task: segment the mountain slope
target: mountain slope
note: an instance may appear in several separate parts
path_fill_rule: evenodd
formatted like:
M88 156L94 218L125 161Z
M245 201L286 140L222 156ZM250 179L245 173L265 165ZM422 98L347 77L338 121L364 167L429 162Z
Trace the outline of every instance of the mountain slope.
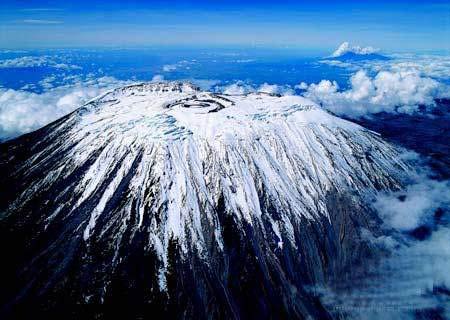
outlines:
M34 310L56 313L71 310L76 314L107 316L109 312L124 311L131 317L162 313L179 318L241 318L279 316L325 318L331 315L305 289L305 285L324 282L378 252L358 236L361 227L380 234L378 217L366 206L364 199L378 190L399 188L407 166L397 159L399 152L376 134L352 123L333 116L302 97L255 94L230 96L203 92L186 83L158 83L133 85L111 91L43 129L0 145L0 195L0 242L3 250L9 257L2 280L9 285L1 293L4 315L17 315Z

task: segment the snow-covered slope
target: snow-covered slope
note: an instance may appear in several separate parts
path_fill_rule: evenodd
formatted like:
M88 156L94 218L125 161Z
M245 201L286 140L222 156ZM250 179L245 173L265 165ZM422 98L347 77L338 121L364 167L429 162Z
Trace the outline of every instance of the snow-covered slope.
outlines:
M38 293L47 299L54 294L63 292L75 301L106 303L118 297L117 281L123 275L127 290L142 292L142 301L150 303L178 298L192 289L198 296L183 298L186 303L184 317L206 316L210 310L238 317L246 317L249 306L242 306L244 299L235 290L247 290L250 298L262 285L262 313L275 307L292 316L316 315L301 296L301 284L326 278L327 271L335 270L358 258L358 225L376 231L376 217L366 208L362 199L378 190L399 188L406 165L398 159L398 151L374 133L322 110L312 102L299 96L279 96L264 94L228 95L203 92L188 83L146 83L116 89L90 102L73 113L38 131L1 145L0 168L4 174L0 179L2 198L0 204L2 241L15 241L18 249L11 264L22 280L13 283L21 297L31 298ZM244 287L238 280L249 265L254 265L255 287ZM76 282L76 290L67 285L68 280Z

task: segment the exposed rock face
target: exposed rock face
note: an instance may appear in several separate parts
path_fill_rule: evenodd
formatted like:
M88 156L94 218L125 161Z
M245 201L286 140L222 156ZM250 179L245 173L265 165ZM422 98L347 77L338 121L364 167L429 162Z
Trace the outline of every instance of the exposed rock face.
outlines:
M400 186L406 165L397 159L398 151L374 133L328 113L302 97L259 94L231 96L202 92L185 82L135 85L114 90L96 99L47 127L0 145L0 245L5 258L1 295L3 315L16 316L30 312L43 311L67 315L106 316L122 310L129 318L163 313L176 318L327 318L330 314L305 289L306 285L325 282L375 254L370 245L360 239L359 230L363 228L379 233L377 217L365 206L364 197L382 189L394 189Z

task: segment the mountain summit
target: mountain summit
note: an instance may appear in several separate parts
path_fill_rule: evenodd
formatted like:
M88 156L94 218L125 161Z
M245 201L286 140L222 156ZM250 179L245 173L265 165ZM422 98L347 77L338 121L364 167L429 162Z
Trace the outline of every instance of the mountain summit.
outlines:
M301 318L307 316L324 319L332 315L305 289L308 285L323 284L377 251L361 235L361 228L380 235L379 220L363 199L378 191L399 188L407 166L397 158L399 152L375 133L328 113L307 99L297 96L280 96L260 93L229 95L204 92L187 83L139 83L110 91L44 128L0 145L0 241L6 270L2 274L2 314L15 316L40 311L102 316L110 312L123 311L130 317L164 314L177 318L266 318L277 313L281 317Z

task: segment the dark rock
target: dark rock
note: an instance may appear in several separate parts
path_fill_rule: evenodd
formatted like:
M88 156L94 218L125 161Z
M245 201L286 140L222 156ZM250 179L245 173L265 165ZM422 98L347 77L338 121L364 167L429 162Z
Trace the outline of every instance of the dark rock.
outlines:
M439 207L439 208L436 209L434 213L434 219L436 223L439 223L441 220L444 214L444 209Z
M420 226L409 232L409 235L420 241L426 240L427 239L431 236L432 232L431 228L427 226L423 225L425 226Z

